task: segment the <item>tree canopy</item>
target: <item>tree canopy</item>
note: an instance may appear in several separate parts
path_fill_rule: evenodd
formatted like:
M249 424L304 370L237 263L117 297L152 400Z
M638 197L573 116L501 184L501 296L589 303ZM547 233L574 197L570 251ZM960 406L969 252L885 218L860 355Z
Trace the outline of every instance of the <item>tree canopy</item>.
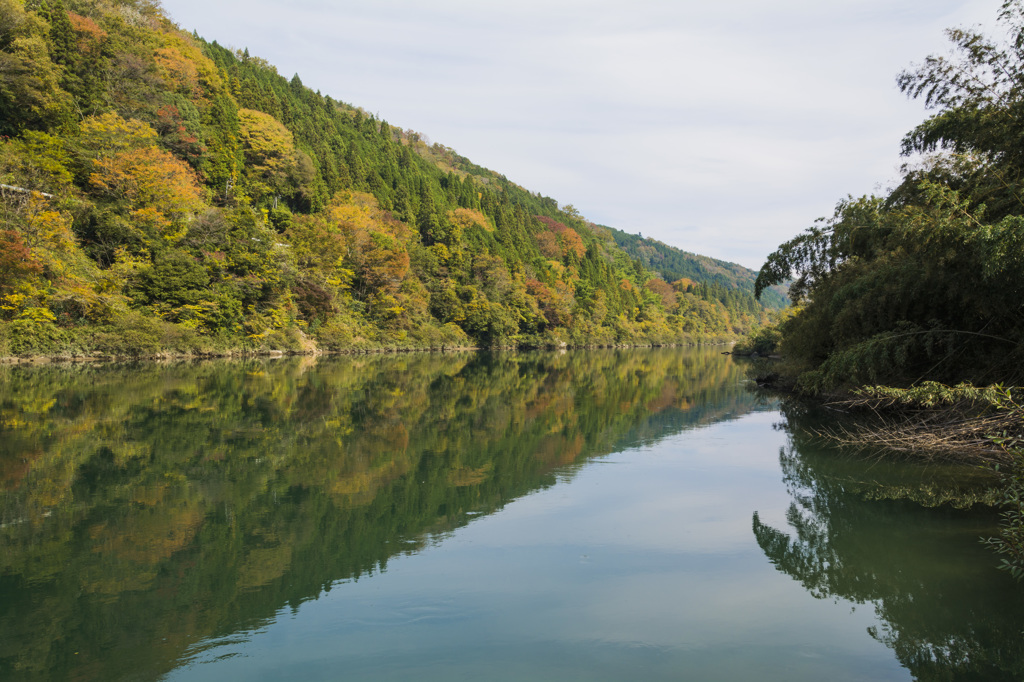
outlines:
M955 49L953 57L931 57L897 77L898 86L912 98L921 98L934 113L904 137L903 153L911 159L904 168L903 182L887 195L843 199L830 219L820 221L770 254L756 281L757 294L792 277L790 296L800 304L799 312L784 323L782 345L803 388L818 391L866 383L910 384L925 380L1019 383L1024 350L1024 146L1024 2L1012 0L1004 3L999 17L1008 39L998 42L966 28L947 31Z

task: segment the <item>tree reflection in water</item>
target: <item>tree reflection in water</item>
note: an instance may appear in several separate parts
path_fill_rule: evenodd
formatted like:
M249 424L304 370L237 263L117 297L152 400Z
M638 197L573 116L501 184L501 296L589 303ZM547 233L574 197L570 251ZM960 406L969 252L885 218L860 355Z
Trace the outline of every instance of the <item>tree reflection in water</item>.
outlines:
M481 514L494 512L513 499L553 484L587 458L750 411L756 402L741 384L741 369L713 348L545 353L371 356L65 368L0 367L0 679L158 679L211 638L242 636L337 584L385 570L390 558L413 552Z
M881 624L868 630L870 635L890 648L917 680L1024 680L1024 589L995 568L996 561L978 541L994 531L995 512L983 503L988 475L979 469L908 462L849 456L832 450L809 435L821 417L792 402L782 407L791 436L789 444L780 451L780 464L792 502L786 514L788 533L762 523L756 511L753 516L753 535L769 560L782 572L799 581L812 596L872 605Z

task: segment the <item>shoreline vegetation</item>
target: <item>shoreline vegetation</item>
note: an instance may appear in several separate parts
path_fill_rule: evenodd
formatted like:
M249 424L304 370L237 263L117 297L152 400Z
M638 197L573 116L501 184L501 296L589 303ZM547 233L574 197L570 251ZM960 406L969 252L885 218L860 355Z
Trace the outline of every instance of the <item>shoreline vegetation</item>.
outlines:
M946 32L954 47L948 55L933 56L897 77L898 88L910 97L923 99L931 115L902 139L903 181L882 196L847 197L839 202L832 217L822 219L769 255L756 280L757 293L788 281L792 305L775 324L757 331L744 345L762 355L780 354L778 362L757 361L751 371L760 384L812 400L834 412L834 424L815 435L852 450L883 449L928 461L953 460L989 468L1001 476L1003 486L992 491L1004 512L1000 536L985 540L1001 557L1001 568L1024 579L1024 266L1024 121L1024 0L1005 0L997 16L1007 35L995 40L973 29L953 28Z

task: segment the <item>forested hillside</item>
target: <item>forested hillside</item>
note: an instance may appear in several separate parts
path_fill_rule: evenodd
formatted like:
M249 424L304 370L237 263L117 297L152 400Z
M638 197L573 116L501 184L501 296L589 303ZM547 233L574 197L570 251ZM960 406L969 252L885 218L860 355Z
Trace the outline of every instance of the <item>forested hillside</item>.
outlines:
M947 32L955 51L949 56L933 56L898 77L899 88L910 97L922 100L934 113L903 138L903 153L910 157L901 184L887 195L844 199L833 215L785 244L769 257L757 280L758 292L796 275L790 291L799 311L781 326L782 348L799 387L816 393L872 383L906 386L927 381L1018 384L1024 379L1024 121L1024 5L1018 0L1004 2L999 16L1007 38L996 41L973 30L953 29Z
M150 0L0 0L0 221L0 354L138 354L219 350L320 349L562 344L665 343L736 335L766 321L766 309L687 277L666 281L618 247L609 231L591 224L573 208L530 192L452 151L303 85L299 76L284 78L266 61L183 32Z

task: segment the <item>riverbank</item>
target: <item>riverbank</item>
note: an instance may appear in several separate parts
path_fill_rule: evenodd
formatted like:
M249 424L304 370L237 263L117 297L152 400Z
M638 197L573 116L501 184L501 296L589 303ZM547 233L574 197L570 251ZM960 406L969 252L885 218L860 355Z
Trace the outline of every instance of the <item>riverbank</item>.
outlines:
M340 350L239 350L204 352L163 352L147 354L125 355L98 353L79 355L32 355L0 357L0 365L34 365L72 363L113 362L151 362L181 360L268 358L306 356L418 353L427 352L474 352L481 349L475 346L453 346L434 348L404 347L383 348L356 348Z
M26 365L71 364L102 362L148 362L213 359L228 359L363 355L422 353L454 353L488 351L575 350L642 348L666 348L731 345L733 340L708 340L673 343L623 344L531 344L485 347L472 345L430 346L373 346L332 349L313 348L300 350L290 349L235 349L220 351L205 351L183 352L168 351L140 354L112 354L99 352L67 354L29 354L14 356L0 356L0 365Z

